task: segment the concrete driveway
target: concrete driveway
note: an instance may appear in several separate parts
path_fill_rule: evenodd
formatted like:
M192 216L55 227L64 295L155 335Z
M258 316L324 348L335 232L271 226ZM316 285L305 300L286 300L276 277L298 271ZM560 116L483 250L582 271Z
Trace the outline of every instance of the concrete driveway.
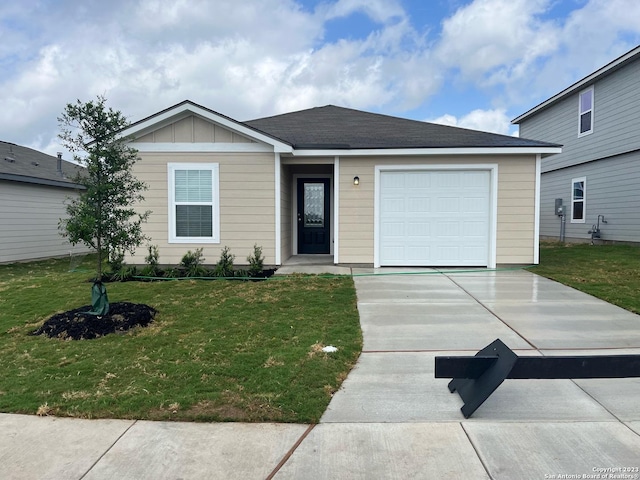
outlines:
M329 478L333 477L350 478L492 478L496 479L559 478L563 475L593 475L608 467L640 467L640 379L570 380L507 380L467 421L461 414L462 399L447 390L448 379L434 379L434 357L440 355L472 355L498 337L520 355L640 354L640 317L595 298L523 270L422 274L411 270L396 276L383 269L380 275L355 277L364 343L362 356L320 421L282 470L283 478Z
M640 317L587 295L522 270L441 273L433 271L406 270L395 276L388 270L353 270L365 345L360 359L317 426L274 424L194 424L116 420L96 421L47 418L0 414L0 478L108 479L212 478L341 479L449 479L640 478L640 379L566 380L507 380L468 420L461 416L461 399L447 390L448 379L434 379L434 356L455 354L470 355L499 337L520 355L640 354Z

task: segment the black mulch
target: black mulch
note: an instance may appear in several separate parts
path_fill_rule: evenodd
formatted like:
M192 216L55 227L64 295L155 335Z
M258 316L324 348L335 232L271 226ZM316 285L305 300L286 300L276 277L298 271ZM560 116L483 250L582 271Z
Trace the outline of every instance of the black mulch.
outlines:
M83 339L87 340L101 337L105 335L117 332L123 332L138 326L146 326L152 322L157 310L145 304L137 304L126 302L110 303L109 315L99 316L88 314L92 307L89 305L54 315L47 320L43 325L30 334L35 335L46 335L52 338L57 338L79 340Z

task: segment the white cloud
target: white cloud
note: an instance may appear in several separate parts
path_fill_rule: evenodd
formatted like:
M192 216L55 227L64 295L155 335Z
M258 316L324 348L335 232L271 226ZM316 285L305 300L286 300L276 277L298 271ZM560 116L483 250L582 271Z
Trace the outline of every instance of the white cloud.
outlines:
M438 53L444 64L457 68L466 76L476 80L483 77L489 72L507 67L514 69L520 68L540 56L552 52L557 46L557 30L552 23L540 21L537 17L548 8L549 0L477 0L457 10L455 14L443 22L441 43L438 48Z
M23 33L26 24L35 32L28 59L0 80L0 128L4 139L30 145L35 141L52 153L56 150L57 118L67 102L91 99L100 94L106 95L110 104L135 121L187 98L241 120L331 103L365 109L374 107L398 110L417 107L438 89L442 80L418 34L412 29L400 2L343 0L319 6L315 11L305 10L293 0L248 1L222 0L211 2L200 0L184 0L168 3L157 0L124 1L114 0L107 9L97 11L62 2L54 7L45 3L28 11L0 10L20 20L14 31ZM366 38L322 43L325 22L332 18L348 16L355 12L365 13L376 26Z
M501 134L509 134L511 127L510 120L504 109L497 109L485 110L477 109L459 118L450 114L446 114L432 120L426 120L433 123L452 126Z
M0 64L4 71L0 83L0 138L56 153L57 118L66 103L106 94L110 105L123 111L133 122L187 98L241 120L330 103L397 114L422 109L430 98L452 84L465 93L465 108L474 108L467 93L476 91L483 104L493 108L462 115L456 108L444 109L461 117L440 117L461 126L505 133L509 131L507 112L515 116L633 46L634 39L640 41L640 3L636 0L593 0L579 4L566 19L550 20L545 16L557 0L469 0L444 22L438 38L431 25L418 32L402 0L326 0L309 7L294 0L177 0L169 3L159 0L115 0L88 4L64 0L56 2L15 2L0 6L0 36L9 41L0 43ZM355 14L368 16L371 30L355 39L325 39L331 20L349 18Z
M330 19L340 17L347 17L353 13L358 12L362 12L366 14L374 21L380 23L385 23L394 18L402 18L406 16L405 12L400 3L396 0L339 0L333 4L326 4L321 8L326 9L323 15L325 19Z
M436 52L440 60L448 67L449 81L477 87L483 92L492 96L493 105L514 107L520 109L528 108L550 96L635 46L640 40L640 3L636 0L588 0L582 5L575 3L576 8L565 18L550 19L545 15L556 6L552 0L475 0L460 8L449 18L443 22L442 33Z

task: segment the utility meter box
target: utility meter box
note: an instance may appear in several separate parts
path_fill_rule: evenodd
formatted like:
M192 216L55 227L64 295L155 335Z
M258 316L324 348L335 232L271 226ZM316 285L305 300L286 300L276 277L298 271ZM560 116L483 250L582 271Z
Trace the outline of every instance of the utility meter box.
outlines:
M556 198L555 201L555 215L560 216L562 216L566 214L566 207L567 206L563 205L563 200L560 198Z

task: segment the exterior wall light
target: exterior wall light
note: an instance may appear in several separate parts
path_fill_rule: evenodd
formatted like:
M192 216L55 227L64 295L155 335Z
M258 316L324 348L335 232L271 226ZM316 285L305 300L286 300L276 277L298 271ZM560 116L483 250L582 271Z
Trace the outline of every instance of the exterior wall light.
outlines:
M358 185L360 180L358 176L355 176L353 179L353 185L357 186Z

